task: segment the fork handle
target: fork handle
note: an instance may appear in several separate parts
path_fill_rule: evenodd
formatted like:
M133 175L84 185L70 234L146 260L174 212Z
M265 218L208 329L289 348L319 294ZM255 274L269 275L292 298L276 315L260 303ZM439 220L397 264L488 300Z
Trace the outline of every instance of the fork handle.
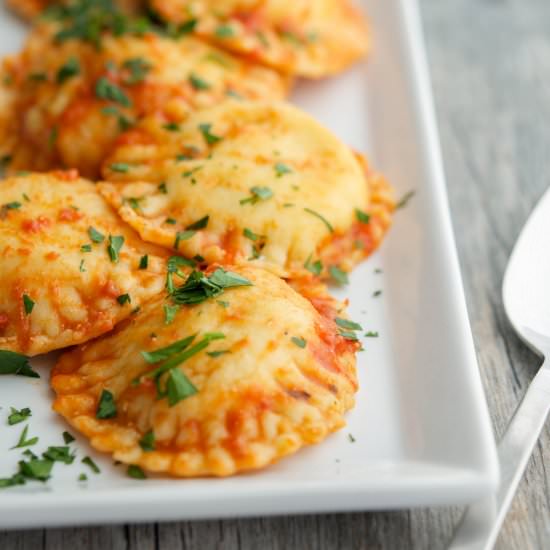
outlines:
M474 504L467 508L449 546L449 550L488 550L493 548L509 507L546 420L550 407L550 364L545 358L545 362L531 383L524 397L518 406L498 446L498 455L501 472L501 481L495 496Z

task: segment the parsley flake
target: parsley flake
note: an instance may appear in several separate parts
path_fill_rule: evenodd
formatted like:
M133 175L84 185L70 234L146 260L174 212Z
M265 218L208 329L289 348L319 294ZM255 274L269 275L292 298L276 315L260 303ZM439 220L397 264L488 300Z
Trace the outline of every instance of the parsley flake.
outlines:
M65 64L61 66L57 73L56 79L58 84L61 84L67 80L79 74L80 72L80 66L77 58L71 57Z
M284 163L276 163L274 167L276 173L276 177L280 178L281 177L286 174L292 173L294 171Z
M90 238L93 242L98 244L103 242L105 238L106 237L94 228L95 227L90 226L88 229L88 234Z
M148 255L145 255L140 258L139 267L140 270L147 269L148 267Z
M32 413L30 408L23 408L18 410L10 406L11 411L8 417L8 425L14 425L24 421L30 417Z
M246 203L255 204L261 200L267 200L273 197L273 191L268 187L263 187L255 186L250 188L251 196L247 198L243 199L239 201L241 205L248 204Z
M316 217L322 221L325 225L329 231L331 233L335 232L333 227L327 219L319 213L309 208L304 208L304 211Z
M101 77L96 83L95 90L96 96L101 99L118 103L126 107L130 107L133 104L124 91L105 77Z
M27 294L23 294L22 300L23 300L24 309L26 316L30 315L35 305L35 303Z
M17 444L13 447L11 449L21 448L31 446L35 444L39 441L39 437L34 437L27 439L28 430L30 425L26 425L22 431Z
M345 285L349 283L349 281L347 273L343 271L337 266L329 266L329 273L332 279L339 285Z
M300 337L292 337L291 340L297 347L302 348L302 349L306 347L307 343L305 339Z
M155 438L153 430L150 430L140 439L139 444L142 449L147 452L150 452L155 450Z
M0 375L7 375L11 374L36 378L41 376L33 370L29 363L29 359L27 356L7 350L0 350Z
M109 235L109 243L107 249L110 258L113 263L118 263L119 259L119 253L124 243L124 236L113 236Z
M142 469L142 468L137 465L129 465L127 469L127 475L132 478L142 480L147 478L146 474L145 473Z
M93 460L91 457L87 456L81 460L81 464L82 463L88 466L94 473L99 474L101 470Z
M117 415L116 403L115 403L113 394L108 390L104 389L101 394L98 404L96 414L96 418L101 419L107 419L116 417Z
M356 331L358 330L362 330L362 329L361 325L355 322L350 320L337 317L335 319L335 323L341 328L348 330Z
M210 132L212 124L206 123L202 123L198 127L202 134L205 140L208 145L213 145L217 143L222 140L222 137L216 135Z
M192 87L196 90L206 90L210 89L211 85L210 84L193 73L189 76L189 81Z
M355 212L356 218L360 223L365 224L369 224L371 215L359 209L355 209Z

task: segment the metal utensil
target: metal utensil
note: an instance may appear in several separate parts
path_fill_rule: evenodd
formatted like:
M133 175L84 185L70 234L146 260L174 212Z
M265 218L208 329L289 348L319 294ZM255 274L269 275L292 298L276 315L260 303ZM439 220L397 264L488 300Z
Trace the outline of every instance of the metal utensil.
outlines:
M450 545L450 550L485 550L493 547L511 502L545 422L550 408L550 189L539 202L522 231L510 258L503 283L503 298L505 310L511 324L525 343L546 359L531 383L523 399L517 408L498 446L498 453L501 470L501 482L496 495L492 498L469 507L466 511Z

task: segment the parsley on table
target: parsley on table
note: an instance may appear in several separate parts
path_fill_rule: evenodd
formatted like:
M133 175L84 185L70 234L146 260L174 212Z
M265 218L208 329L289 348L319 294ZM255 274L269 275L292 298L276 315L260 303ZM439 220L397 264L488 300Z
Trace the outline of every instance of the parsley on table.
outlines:
M31 446L35 444L39 441L39 437L33 437L29 439L27 439L28 430L30 425L26 425L23 429L17 444L13 447L11 449L21 448Z
M81 464L82 463L88 466L94 473L99 474L101 470L93 460L91 457L87 456L81 460Z
M32 416L32 412L30 408L23 408L18 410L10 406L11 413L8 417L8 425L14 425L18 423L22 422Z
M62 435L64 440L65 444L68 444L74 441L75 441L74 435L73 437L68 431L64 431Z
M401 209L407 206L411 199L415 196L416 192L416 191L412 190L408 192L396 203L395 209Z
M379 336L379 333L375 331L370 331L366 333L365 332L365 337L369 337L376 338Z
M11 374L36 378L41 376L33 370L29 363L29 358L21 354L7 350L0 350L0 375Z
M75 459L76 455L72 453L68 446L51 446L43 453L43 457L54 462L61 462L68 465L73 463Z

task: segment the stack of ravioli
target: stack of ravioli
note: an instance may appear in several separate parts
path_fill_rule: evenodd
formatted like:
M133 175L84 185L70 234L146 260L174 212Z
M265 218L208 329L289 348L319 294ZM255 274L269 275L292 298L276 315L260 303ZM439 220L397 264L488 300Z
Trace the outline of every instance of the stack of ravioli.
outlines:
M317 443L344 425L344 414L353 407L357 383L355 357L359 345L344 306L329 295L325 281L340 281L379 245L390 225L394 203L390 185L357 154L309 116L284 101L296 78L320 78L342 71L369 52L369 29L362 15L345 0L81 0L61 3L50 0L10 0L11 6L33 22L24 50L2 61L0 80L0 152L6 177L0 184L0 348L4 357L14 361L66 348L51 373L55 409L97 449L147 471L179 476L224 476L268 465L306 445Z

